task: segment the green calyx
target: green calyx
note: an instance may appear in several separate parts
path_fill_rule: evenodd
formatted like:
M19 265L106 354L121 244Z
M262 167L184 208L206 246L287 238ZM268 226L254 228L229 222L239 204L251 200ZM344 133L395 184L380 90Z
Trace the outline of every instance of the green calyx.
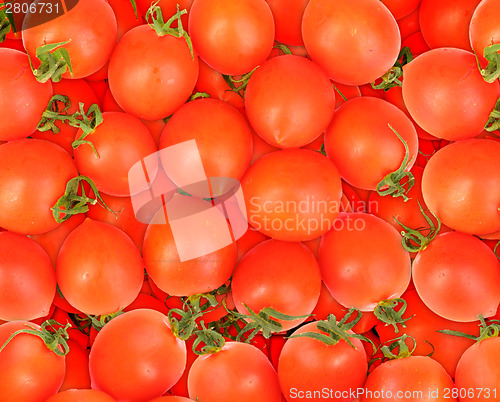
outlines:
M26 324L27 329L21 329L13 333L7 340L0 349L0 352L8 345L13 338L20 334L28 334L36 336L42 339L47 348L59 356L65 356L69 351L69 347L67 343L69 336L67 331L71 326L70 322L63 327L55 320L50 319L41 324L41 329L37 329L30 325Z
M478 317L481 323L479 336L476 336L462 332L458 331L448 330L438 330L437 332L443 333L448 335L457 336L476 341L478 343L486 339L498 337L500 336L500 320L491 320L487 323L482 315L479 315Z
M7 12L6 3L0 4L0 43L5 42L6 36L11 30L11 28L14 33L18 33L15 26L15 22L12 13Z
M381 78L382 80L379 84L375 84L375 81L371 83L372 89L382 89L385 91L397 86L401 87L402 83L400 79L403 75L403 66L407 64L413 60L413 56L409 47L405 46L401 50L396 61L394 66L389 69Z
M499 98L496 103L494 108L490 114L490 115L484 127L486 131L491 132L495 131L500 129L500 98Z
M276 42L276 44L272 47L281 51L286 55L292 55L292 53L288 47L284 44L282 43Z
M183 28L181 17L182 15L187 14L187 10L180 11L178 3L177 6L177 11L165 24L161 9L158 5L158 1L150 6L146 14L145 19L149 26L154 29L158 36L170 35L179 38L184 37L191 54L192 59L194 60L194 53L191 39L188 34ZM177 21L177 28L172 28L173 21Z
M383 361L399 359L410 357L416 348L416 340L412 337L408 335L404 334L401 337L393 339L385 343L389 344L381 345L380 349L384 357ZM411 351L406 342L407 339L411 339L413 342L413 347ZM397 350L397 354L392 351Z
M481 74L486 82L491 83L498 79L500 76L500 44L492 44L484 48L483 55L488 62L487 66L483 69L480 64L479 60L476 53L474 52L476 59L477 65Z
M388 123L389 128L394 132L403 144L405 151L405 156L400 166L397 170L386 175L377 185L376 190L379 195L383 196L390 195L394 197L403 197L404 202L409 200L409 198L406 194L413 187L415 180L413 174L406 170L410 164L409 155L409 149L407 143L395 129ZM404 178L408 178L408 182L403 185L401 183ZM404 185L408 185L405 190Z
M116 215L119 211L114 211L108 207L100 195L93 181L89 177L83 176L78 176L68 181L65 192L51 209L53 213L54 218L57 223L61 223L67 220L72 216L81 213L86 213L89 209L88 204L94 205L98 203L104 208ZM96 198L91 198L86 195L84 186L84 182L88 183Z
M111 314L105 315L95 316L91 315L87 315L88 318L92 327L98 331L99 331L110 321L114 318L124 313L121 309L120 311Z
M398 324L405 328L406 328L406 322L414 316L411 316L405 319L404 320L403 316L407 308L407 304L405 300L401 298L397 298L393 299L389 299L383 300L379 302L374 310L374 314L379 320L387 325L393 325L395 333L399 332ZM402 305L397 311L396 307L400 304Z
M243 75L239 78L235 78L235 76L223 75L223 78L230 88L230 91L234 92L244 98L245 93L249 80L253 74L259 66L257 66L251 71Z
M402 239L402 244L405 249L410 252L417 252L426 248L430 242L434 239L441 229L441 222L438 216L431 211L427 210L432 214L437 221L437 227L433 221L425 211L418 200L418 204L421 212L429 226L428 228L420 228L412 229L400 222L396 217L392 218L405 230L401 231ZM422 231L429 233L425 236L422 233Z
M37 48L36 52L36 56L40 63L38 68L34 69L31 58L29 60L32 72L39 82L44 83L50 79L54 82L59 82L61 79L63 74L69 69L70 74L73 75L73 71L68 50L61 46L63 46L71 42L69 39L68 41L51 44L46 44Z

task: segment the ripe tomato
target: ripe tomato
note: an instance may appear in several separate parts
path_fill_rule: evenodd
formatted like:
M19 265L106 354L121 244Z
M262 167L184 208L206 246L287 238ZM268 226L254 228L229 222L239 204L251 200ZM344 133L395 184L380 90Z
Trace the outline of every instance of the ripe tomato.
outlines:
M304 245L300 243L279 241L270 239L257 245L243 256L234 271L232 281L232 293L236 307L240 313L248 314L247 306L257 314L262 308L271 307L282 313L294 316L311 314L318 300L321 286L321 278L318 263L312 252ZM303 318L291 321L275 320L282 324L284 331L295 327L307 319Z
M444 224L455 230L472 234L490 234L500 230L500 212L498 208L500 204L500 160L498 156L500 152L500 143L496 141L487 139L473 139L456 142L448 145L436 152L431 158L425 167L422 179L422 193L427 206L436 213Z
M92 388L106 392L118 400L137 401L145 401L162 395L176 383L183 373L186 363L186 347L185 342L175 337L170 328L167 317L161 313L150 309L140 309L128 312L114 318L105 325L97 335L91 350L89 364L92 384Z
M288 45L299 46L303 46L301 27L302 20L304 12L309 0L266 0L272 12L275 25L275 40Z
M250 224L264 234L278 240L293 241L303 241L317 238L329 230L338 214L342 192L341 187L340 176L336 167L330 160L317 152L303 149L292 149L281 151L271 152L257 160L247 171L242 180L242 187L246 202L247 214Z
M203 402L210 402L214 401L225 402L232 402L236 400L240 402L279 402L281 394L276 372L267 357L253 345L239 342L226 342L225 346L217 353L199 356L190 369L188 380L189 398Z
M310 0L305 10L302 22L302 34L306 49L311 58L315 62L327 72L332 80L349 85L358 85L370 83L384 74L392 67L398 56L401 40L397 23L388 9L378 1L372 0L342 0L338 1L322 0Z
M369 97L361 97L350 100L337 109L333 118L325 133L325 148L327 155L335 164L338 168L342 178L353 186L368 190L375 190L378 184L386 175L397 170L401 165L405 156L405 150L404 145L389 125L403 138L409 148L408 163L405 170L409 170L415 161L418 149L418 138L414 126L406 115L396 107L388 102L380 99Z
M474 236L458 232L448 232L437 236L426 248L420 251L414 261L412 269L413 280L416 289L423 302L435 313L447 319L462 322L476 321L481 313L486 318L495 315L500 302L500 262L488 246Z
M476 53L483 67L486 67L487 62L483 55L485 47L499 43L500 29L495 16L500 8L500 1L496 0L482 0L475 9L470 22L469 31L470 41L472 48Z
M335 94L329 78L323 70L313 62L303 57L292 55L286 55L267 60L254 72L249 80L245 95L245 109L250 123L256 132L268 143L278 148L297 148L308 144L321 135L327 127L333 115L335 108Z
M404 102L409 112L418 125L430 134L436 137L453 141L474 137L481 133L495 104L500 93L500 86L498 81L490 84L485 82L478 69L474 54L464 50L452 48L440 48L431 50L421 55L405 66L402 90ZM460 118L449 118L459 113Z
M48 141L35 139L24 139L8 142L0 146L0 208L0 226L5 229L24 234L40 234L54 229L59 225L55 220L51 209L64 193L67 181L79 174L70 155L59 146Z
M68 70L63 74L63 78L84 78L94 73L103 67L109 59L115 45L117 37L117 24L113 10L106 0L87 0L78 2L70 11L42 24L35 24L39 17L37 13L29 14L24 18L22 35L23 43L36 69L40 63L36 56L37 48L46 44L54 44L69 41L69 43L62 45L69 53L73 74ZM42 3L36 0L36 4Z
M365 388L360 402L371 402L383 400L392 400L403 399L408 402L425 401L438 401L442 402L447 401L457 401L457 399L446 396L446 392L454 388L454 382L439 363L427 356L410 356L387 361L376 368L369 375L364 387Z
M200 56L210 67L226 75L238 75L247 73L266 60L273 46L274 34L274 22L271 10L265 0L241 0L237 2L230 0L194 0L189 16L189 31L193 44Z
M324 283L334 298L345 307L355 307L363 311L373 311L379 301L400 297L406 289L410 281L411 270L410 257L407 251L402 247L400 235L390 224L373 215L362 213L341 213L333 225L332 229L322 237L318 253L318 258Z
M38 82L30 71L29 60L25 53L12 49L0 49L0 58L2 61L0 68L0 108L1 112L0 127L0 140L7 141L24 138L28 136L34 132L53 93L52 83L48 82L43 84Z
M21 235L9 232L0 232L0 320L10 321L15 320L29 320L46 316L49 312L56 289L55 273L49 257L45 251L31 239Z
M286 340L280 355L278 365L278 376L282 392L288 402L294 401L298 398L318 402L322 400L321 393L323 389L331 390L339 393L334 399L347 402L351 400L348 391L362 387L366 378L367 368L367 358L361 340L350 338L354 348L342 339L334 345L328 345L319 340L308 337L299 337ZM305 325L296 331L294 335L310 332L324 333L316 328L316 321Z
M0 402L24 401L37 402L45 402L47 398L56 393L63 382L65 371L65 357L57 355L46 346L40 337L30 334L22 333L13 338L0 353ZM32 329L27 326L40 330L41 326L25 321L14 321L0 325L0 344L3 345L12 334L21 329Z
M48 402L112 402L116 400L109 395L101 391L90 389L71 389L63 392L57 393L45 401Z
M402 18L407 16L417 8L420 4L422 0L383 0L382 2L389 10L396 20L400 20Z
M402 18L397 21L401 36L401 40L403 41L407 38L412 34L419 32L420 28L419 27L419 18L420 4L415 10L405 17Z
M89 352L78 343L69 338L68 343L69 351L65 358L66 365L65 376L62 384L58 391L61 392L72 389L86 389L91 388L91 384L89 370ZM67 393L64 395L71 395L71 393Z
M88 218L83 223L70 233L61 247L56 264L56 271L57 281L61 291L70 304L86 314L103 315L114 313L122 309L132 302L138 295L143 282L144 266L139 250L128 236L117 228L106 223L94 221Z

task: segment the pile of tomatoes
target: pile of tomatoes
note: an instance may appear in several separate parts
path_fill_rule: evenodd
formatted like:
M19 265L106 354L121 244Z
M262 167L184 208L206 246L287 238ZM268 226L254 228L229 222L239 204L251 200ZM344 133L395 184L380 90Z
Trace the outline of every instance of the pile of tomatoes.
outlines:
M158 0L0 0L0 402L126 401L131 402L272 402L304 400L500 401L500 43L500 0Z

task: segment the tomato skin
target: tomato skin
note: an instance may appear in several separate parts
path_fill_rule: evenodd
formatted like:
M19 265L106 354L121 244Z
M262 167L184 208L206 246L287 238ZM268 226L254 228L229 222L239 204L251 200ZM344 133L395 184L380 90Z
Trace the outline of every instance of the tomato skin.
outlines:
M310 0L305 10L302 22L302 34L306 49L311 58L315 62L327 72L332 80L349 85L360 85L370 83L384 74L392 67L398 55L401 40L398 27L394 18L388 9L378 1L368 0L343 0L334 2L327 0Z
M12 321L17 320L30 320L48 315L56 289L55 274L50 259L44 250L32 240L24 236L9 232L0 232L0 320Z
M225 75L238 75L248 73L266 59L272 49L274 38L274 22L271 10L265 0L241 0L236 3L230 0L195 0L190 10L188 27L193 44L200 56L209 66Z
M19 334L13 338L9 344L0 353L0 386L2 390L0 397L1 402L23 401L38 402L45 402L47 398L57 392L63 381L65 370L65 357L57 355L46 347L41 338L30 334ZM0 325L0 342L2 346L15 331L22 329L30 329L27 325L39 330L41 327L30 322L22 321L14 321Z
M67 390L74 389L87 389L91 388L91 384L89 370L88 366L89 362L89 352L78 343L70 339L66 342L68 343L69 351L65 358L66 365L65 376L62 384L59 390L60 393ZM65 394L69 395L70 393Z
M273 58L265 62L252 74L245 92L245 109L250 123L257 133L268 143L278 148L297 148L308 144L321 135L327 127L333 115L335 108L335 94L328 76L313 62L303 57L292 55L287 55Z
M0 58L2 62L0 69L0 108L2 117L0 120L0 140L7 141L18 139L25 138L34 132L49 101L53 93L53 88L51 82L47 82L43 84L37 81L31 72L28 57L23 53L17 50L0 48Z
M438 48L424 53L405 66L402 90L404 102L415 122L431 135L452 141L474 137L481 133L495 104L500 93L500 82L486 83L478 70L476 60L473 53L461 49L451 48ZM460 118L454 118L458 111L460 111Z
M0 205L0 226L5 229L24 234L38 234L47 232L56 228L60 224L55 221L51 209L64 193L68 181L79 174L70 155L59 146L55 144L44 140L30 139L23 139L8 142L0 146Z
M138 249L129 237L123 232L114 226L88 218L67 237L61 248L57 258L56 267L57 281L62 293L69 303L86 314L105 315L119 311L131 303L138 295L143 282L143 261ZM93 297L89 298L90 293Z
M309 0L266 0L272 12L275 24L275 40L288 45L297 46L303 46L304 44L302 38L301 25L304 12Z
M257 313L263 308L271 307L282 313L295 316L311 314L318 300L321 286L321 280L318 262L311 251L304 245L300 243L284 242L271 239L261 243L253 248L242 257L234 271L231 284L232 288L232 293L236 307L240 313L248 314L247 306ZM306 318L290 321L276 320L283 325L283 331L293 328L306 320Z
M49 398L46 402L112 402L117 401L107 394L101 391L90 389L72 389L62 392L58 393Z
M476 53L483 67L487 66L487 62L483 55L485 47L499 43L500 30L496 16L500 7L500 2L497 0L483 0L477 6L472 16L469 28L469 35L472 48Z
M282 392L288 402L298 399L291 390L300 391L320 391L325 388L341 392L362 387L366 379L367 365L367 358L361 341L353 338L349 339L356 348L352 347L343 340L333 345L328 345L318 340L306 337L288 339L282 349L278 364L278 375ZM298 334L308 332L323 333L316 328L316 322L311 322L302 327L293 333ZM306 400L321 402L322 398L313 397ZM343 401L350 401L350 397L337 399Z
M408 15L398 20L397 21L401 36L401 40L403 41L413 34L420 31L419 24L419 16L420 4L417 8Z
M406 142L409 149L408 164L406 170L411 168L416 158L418 147L418 138L414 126L406 115L395 106L384 100L370 97L362 97L349 100L337 109L332 120L325 133L325 148L327 156L336 164L343 179L353 186L368 190L375 190L379 182L388 174L396 170L400 167L405 155L404 145L394 132L390 129L389 124L393 127Z
M267 357L253 345L239 342L226 342L225 346L218 353L199 356L190 369L188 380L189 395L192 400L198 398L199 402L209 402L213 401L230 402L237 400L241 402L252 402L256 401L267 402L279 402L281 394L276 372Z
M409 0L411 1L403 0L382 0L383 4L387 7L396 20L400 20L402 18L407 16L417 8L420 4L422 0Z
M363 311L373 311L377 303L385 299L397 298L402 295L410 283L411 267L409 253L402 247L400 234L388 223L373 215L362 213L341 213L335 222L332 229L322 237L318 253L318 260L320 265L323 281L334 298L345 307L355 307ZM360 254L360 246L364 250Z
M157 120L169 116L187 100L195 86L198 75L198 57L196 53L192 56L184 38L177 38L171 35L159 37L149 25L145 24L132 29L123 36L115 47L109 62L108 76L110 89L117 103L128 113L145 120Z
M36 56L36 49L42 45L69 41L63 47L68 50L73 71L72 75L68 69L62 77L75 79L87 77L102 68L109 59L115 45L117 37L117 24L113 10L106 0L89 0L87 1L80 1L68 12L43 24L32 26L31 20L37 18L36 14L26 16L23 23L22 37L24 46L32 59L35 67L40 64ZM36 3L41 3L37 0Z
M497 208L500 204L500 161L498 157L500 150L500 142L486 139L472 139L460 141L447 145L434 154L425 167L422 179L422 192L426 205L441 219L442 223L455 230L471 234L489 234L500 230L500 212Z
M476 237L458 232L448 232L439 235L424 249L420 251L414 261L412 269L412 275L416 290L423 301L433 312L447 319L462 322L469 322L476 321L481 313L486 318L495 315L500 301L500 262L488 246Z
M186 347L185 342L175 337L170 328L167 317L161 313L151 309L139 309L119 315L106 324L97 335L91 350L89 364L92 388L106 392L118 400L137 401L145 401L162 395L175 384L181 376L186 364Z
M456 401L457 399L446 396L446 390L451 390L454 386L453 380L439 363L427 356L409 356L409 357L387 361L379 366L369 375L365 385L365 394L361 399L362 402L370 402L382 400L399 400L398 393L404 393L405 397L404 400L409 402L424 401L428 402L435 401ZM376 397L376 392L381 392L382 389L384 393L384 397Z

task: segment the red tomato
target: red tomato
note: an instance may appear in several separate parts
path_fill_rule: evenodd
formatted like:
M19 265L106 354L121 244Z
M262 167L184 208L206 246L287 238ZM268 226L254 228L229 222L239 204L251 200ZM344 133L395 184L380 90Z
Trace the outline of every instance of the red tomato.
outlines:
M473 12L481 0L422 0L419 13L420 29L425 40L430 48L451 47L472 51L469 38L469 27Z
M112 8L116 18L117 24L117 38L118 40L127 32L131 29L142 24L142 20L141 18L140 11L137 12L138 16L136 17L133 6L131 1L121 0L107 0L109 4ZM166 15L168 17L174 14L176 10L172 10L174 11ZM138 9L140 4L137 4ZM136 3L140 3L137 0Z
M236 400L240 402L279 402L281 393L276 372L267 357L253 345L239 342L226 342L225 346L217 353L199 356L190 369L188 380L189 398L203 402L232 402Z
M169 35L160 36L148 25L142 25L128 31L120 40L116 46L110 59L108 72L109 84L112 94L118 103L126 112L146 120L157 120L169 116L185 102L194 88L198 75L198 58L195 52L192 56L184 38L180 38Z
M298 337L287 340L280 354L278 366L278 375L282 392L288 402L298 399L317 401L323 400L321 393L323 389L332 391L335 398L330 398L342 401L350 402L349 391L362 387L366 378L367 368L367 358L362 344L360 340L352 338L350 340L355 347L350 346L344 339L333 345L328 345L319 340L308 337ZM324 333L316 328L316 321L303 326L293 333L295 335L307 332Z
M62 46L68 51L73 71L72 75L68 69L63 75L64 78L83 78L94 73L103 67L109 59L115 45L117 37L117 25L115 16L112 7L104 0L87 0L78 2L69 12L65 13L54 19L39 25L33 25L38 17L36 13L28 14L24 20L23 25L24 29L22 33L23 43L31 58L36 68L40 64L36 56L37 49L45 44L52 44L70 41Z
M451 48L431 49L405 66L402 89L404 102L409 112L418 125L433 136L453 141L474 137L482 132L484 127L500 93L500 86L498 81L490 84L485 82L478 69L475 57L472 53L464 50ZM451 119L459 110L460 118Z
M496 0L484 0L479 3L474 12L471 19L469 29L470 42L473 50L474 50L484 67L487 65L486 60L483 55L484 51L484 48L493 44L498 44L500 41L500 30L497 19L495 18L500 8L500 1Z
M389 10L392 14L396 20L400 20L402 18L407 16L417 8L420 4L421 0L383 0L382 2Z
M379 182L384 179L386 175L397 170L401 165L405 156L405 149L403 144L396 134L391 130L390 125L400 135L407 144L409 149L408 163L405 170L408 171L412 166L415 160L418 148L418 137L413 125L403 112L390 103L380 99L369 97L360 97L348 101L338 109L325 133L325 149L328 157L336 164L343 179L353 186L369 190L375 190Z
M265 0L241 0L235 3L231 0L195 0L189 13L189 33L193 42L193 46L197 49L201 58L212 68L226 75L236 75L248 73L264 61L272 49L274 38L274 22L271 10Z
M322 237L319 249L318 255L323 281L334 298L345 307L355 307L363 311L373 311L380 301L400 297L406 289L410 281L411 270L410 257L407 251L402 247L400 235L390 224L375 216L363 213L341 213L333 225L333 229ZM363 253L359 248L361 244L363 248Z
M423 302L435 313L447 319L462 322L476 321L481 313L486 318L495 315L500 302L500 262L488 246L474 236L458 232L448 232L437 236L426 248L420 251L414 261L412 270L413 280L416 289Z
M288 150L272 152L258 159L248 170L242 180L242 187L245 198L249 223L256 229L266 235L278 240L295 241L311 240L320 236L329 230L338 214L341 195L341 186L339 173L335 165L327 158L317 152L303 149Z
M153 3L157 3L157 4L161 9L166 22L170 17L176 13L178 4L180 10L186 10L188 13L181 16L183 27L187 29L189 12L193 2L193 0L160 0L156 2L152 2L151 0L136 0L137 7L139 15L141 15L145 18L146 13ZM177 22L173 25L177 27Z
M332 80L349 85L358 85L370 83L384 74L392 67L397 58L401 42L399 31L395 20L388 9L378 1L372 0L342 0L333 2L329 0L311 0L306 7L302 22L302 34L306 49L311 58L315 62L327 72Z
M321 135L327 127L333 115L335 108L335 96L333 88L328 77L321 68L311 61L303 57L292 55L286 55L267 60L251 75L245 94L245 108L250 123L257 133L268 143L279 148L297 148L306 145Z
M176 383L181 376L186 364L186 347L185 342L175 337L170 328L167 317L159 312L147 309L139 309L125 313L114 318L104 326L98 334L91 350L89 363L91 379L93 388L106 392L118 400L137 401L145 401L162 395Z
M426 43L420 31L412 34L402 42L401 47L408 47L411 51L414 58L421 54L426 52L430 50L429 46Z
M9 232L0 232L0 320L10 321L15 320L30 320L41 317L46 316L49 312L56 289L56 284L54 270L49 257L43 249L31 239L21 235Z
M458 400L445 394L454 388L453 380L439 363L427 356L410 356L403 358L390 360L380 365L369 375L364 387L365 387L361 400L363 402L370 402L384 400L390 400L395 401L399 399L403 399L408 402L425 401L429 402L434 401L454 401Z
M417 8L405 17L402 18L397 21L401 36L401 40L403 41L407 38L412 34L417 32L420 30L419 25L419 18L420 4Z
M189 402L193 400L191 399L180 396L161 396L163 397L155 398L155 399L148 401L151 402Z
M67 390L54 395L45 401L48 402L112 402L116 400L105 393L101 391L90 389L73 389L71 390Z
M5 229L24 234L40 234L54 229L59 225L55 220L51 209L64 193L67 182L79 174L70 155L59 146L46 140L25 139L8 142L0 146L0 159L2 163L0 167L0 225Z
M331 82L335 90L335 110L347 101L345 100L356 98L361 96L361 92L359 87L355 86L347 85L336 82Z
M0 58L2 61L0 68L0 108L1 112L0 127L0 140L7 141L18 139L25 138L35 131L45 109L53 93L52 83L48 82L43 84L38 82L33 75L30 70L28 57L22 52L12 49L0 49Z
M186 363L186 367L177 383L173 385L169 391L169 394L176 395L177 398L185 397L187 398L189 397L188 384L188 380L189 372L193 363L197 359L198 355L193 352L192 348L195 338L193 337L186 341L186 348L187 354ZM184 402L182 400L178 402ZM176 402L175 400L171 402ZM159 400L162 401L162 399ZM191 399L188 400L191 401Z
M66 364L65 376L62 384L58 391L61 392L72 389L87 389L91 388L91 384L89 370L89 352L81 347L78 343L70 339L68 341L69 352L66 356L65 360ZM69 395L72 393L67 393L64 395Z
M56 393L63 382L65 371L65 357L57 355L46 346L40 337L30 334L23 333L14 337L0 353L0 387L2 391L0 397L1 402L23 401L38 402L45 402L47 398ZM41 329L41 327L30 322L20 321L15 321L0 325L0 344L3 345L12 334L21 329Z
M253 147L253 153L251 163L252 164L262 156L271 152L276 151L279 149L277 148L272 146L265 141L257 134L252 129Z
M139 250L128 236L117 228L106 223L98 222L87 218L80 226L70 233L61 247L57 260L56 267L57 281L62 293L69 303L86 314L105 315L119 311L128 305L138 296L143 280L144 272L142 259ZM94 296L88 298L89 293Z
M304 44L302 38L301 25L304 12L309 0L266 0L272 12L275 24L275 39L280 42L288 45L301 46Z
M266 240L268 238L264 234L252 228L248 228L248 229L242 237L238 239L236 243L238 248L238 260L240 260L242 256L252 248L258 244Z
M279 241L270 239L257 245L244 255L234 270L232 281L232 293L236 307L241 314L248 314L247 306L256 313L267 307L271 307L277 311L289 315L295 316L311 314L318 300L321 286L321 279L318 263L313 253L304 245L300 243ZM302 318L291 321L277 320L283 327L283 331L293 328L306 320L306 318Z
M500 142L486 139L473 139L456 142L448 145L436 152L431 158L425 167L422 181L422 193L427 206L436 213L444 224L455 230L472 234L488 234L500 230L500 212L498 208L500 204L500 160L498 156L500 152Z

